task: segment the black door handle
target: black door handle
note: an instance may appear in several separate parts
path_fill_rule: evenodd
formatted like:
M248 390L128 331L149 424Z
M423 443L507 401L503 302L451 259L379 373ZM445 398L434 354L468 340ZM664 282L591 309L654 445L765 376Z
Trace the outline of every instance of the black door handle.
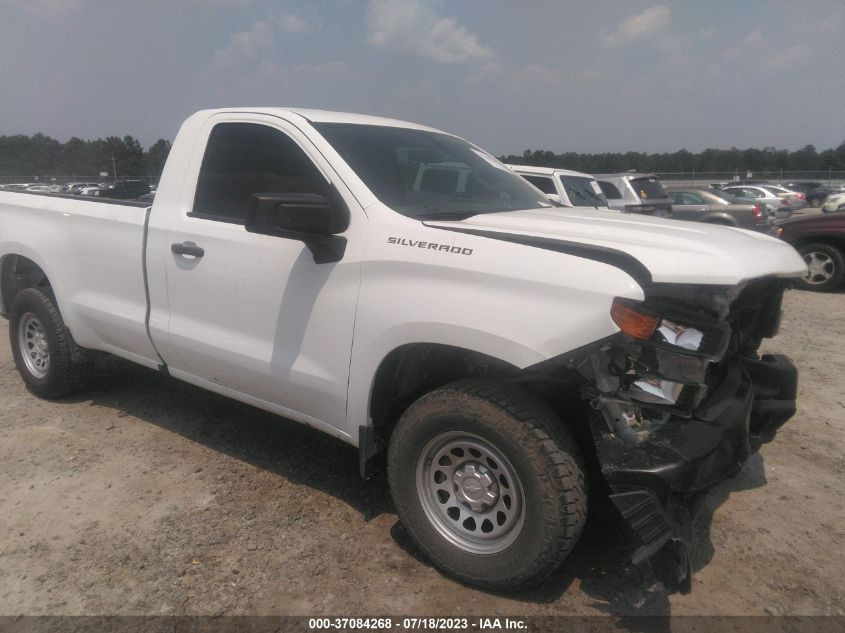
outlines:
M204 249L190 242L185 242L181 243L173 243L171 246L171 251L175 254L193 256L198 258L204 256Z

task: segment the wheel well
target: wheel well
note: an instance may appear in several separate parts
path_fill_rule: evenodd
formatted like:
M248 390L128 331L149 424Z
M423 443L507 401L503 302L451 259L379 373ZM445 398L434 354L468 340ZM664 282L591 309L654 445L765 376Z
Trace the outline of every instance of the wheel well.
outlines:
M813 243L826 244L836 248L843 252L845 256L845 237L834 235L819 236L811 236L803 237L793 243L794 248L798 249L804 245Z
M550 406L567 422L580 414L587 415L587 403L580 398L579 389L584 380L575 369L548 366L541 371L534 368L520 369L502 360L468 349L434 343L416 343L402 346L394 350L383 360L376 373L371 393L370 410L374 439L382 448L386 446L395 425L406 409L416 400L433 390L460 379L471 378L494 378L517 383ZM576 429L571 429L578 439Z
M24 289L35 287L50 287L50 282L43 270L33 261L23 256L15 254L10 254L3 257L0 263L0 313L7 314L16 295Z

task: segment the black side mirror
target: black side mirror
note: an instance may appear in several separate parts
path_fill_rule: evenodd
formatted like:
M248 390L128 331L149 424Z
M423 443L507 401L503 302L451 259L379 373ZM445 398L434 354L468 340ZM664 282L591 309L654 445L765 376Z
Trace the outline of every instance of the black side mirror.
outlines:
M245 223L245 229L249 232L303 241L312 253L316 264L340 261L345 253L346 239L338 234L348 229L350 218L348 209L340 196L334 190L329 197L313 193L258 193L252 194L249 201Z

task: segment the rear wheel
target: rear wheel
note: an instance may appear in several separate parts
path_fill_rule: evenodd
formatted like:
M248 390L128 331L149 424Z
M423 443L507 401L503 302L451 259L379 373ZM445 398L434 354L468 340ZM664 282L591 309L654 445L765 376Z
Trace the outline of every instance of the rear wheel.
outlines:
M508 383L484 380L459 381L426 395L412 405L400 419L391 439L388 455L388 473L393 500L403 524L418 547L443 571L468 583L491 589L513 588L541 579L557 567L575 544L585 521L587 500L583 469L572 438L554 412L522 389Z
M51 293L42 289L30 288L18 293L13 302L9 317L10 342L16 366L28 388L38 396L46 398L57 398L79 392L89 384L94 363L74 358L74 343L62 319Z
M813 243L800 246L798 250L807 264L807 271L802 279L798 281L798 286L803 289L823 292L832 290L840 286L845 279L845 257L841 251L832 245L821 243Z

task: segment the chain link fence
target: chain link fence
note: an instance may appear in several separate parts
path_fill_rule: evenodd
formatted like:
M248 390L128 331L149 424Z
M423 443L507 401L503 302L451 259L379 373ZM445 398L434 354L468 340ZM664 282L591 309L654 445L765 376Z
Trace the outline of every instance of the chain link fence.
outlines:
M754 179L765 180L775 183L784 183L809 181L821 183L829 188L836 189L845 184L845 171L788 171L784 170L770 171L758 171L734 170L735 171L695 172L665 172L657 174L664 183L670 185L695 186L706 186L717 183L721 184L740 179Z

